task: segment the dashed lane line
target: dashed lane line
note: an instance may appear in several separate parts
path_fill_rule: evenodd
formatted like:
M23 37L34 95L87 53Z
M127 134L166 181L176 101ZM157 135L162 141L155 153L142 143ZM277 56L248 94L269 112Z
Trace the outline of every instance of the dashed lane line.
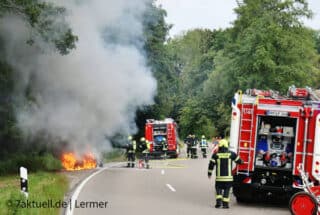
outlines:
M172 192L176 192L176 190L171 186L173 185L167 184L166 185Z

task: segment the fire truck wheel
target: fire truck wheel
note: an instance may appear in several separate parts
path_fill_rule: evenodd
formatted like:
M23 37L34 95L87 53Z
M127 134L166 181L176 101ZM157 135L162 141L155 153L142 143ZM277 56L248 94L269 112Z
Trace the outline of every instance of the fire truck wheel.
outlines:
M310 194L303 191L301 192L299 192L293 195L290 200L289 205L291 213L295 215L306 215L304 214L316 215L317 213L317 202L315 198Z

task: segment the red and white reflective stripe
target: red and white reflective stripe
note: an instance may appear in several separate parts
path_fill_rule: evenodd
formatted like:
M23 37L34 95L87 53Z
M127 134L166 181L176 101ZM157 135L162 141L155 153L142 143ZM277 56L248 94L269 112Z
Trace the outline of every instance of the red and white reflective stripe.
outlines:
M253 180L249 177L247 177L241 182L248 184L250 184L252 181Z

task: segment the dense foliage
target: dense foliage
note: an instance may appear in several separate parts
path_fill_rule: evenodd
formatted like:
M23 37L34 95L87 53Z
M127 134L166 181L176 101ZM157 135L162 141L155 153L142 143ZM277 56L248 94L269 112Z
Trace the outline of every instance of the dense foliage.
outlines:
M27 42L31 45L37 42L37 36L46 42L53 44L58 51L62 54L68 54L70 50L76 47L75 44L78 39L72 32L71 28L67 24L64 19L64 17L66 14L65 8L57 6L53 4L38 0L2 0L0 3L0 18L9 15L13 14L22 18L28 23L31 32L30 38Z
M50 170L59 168L60 164L56 162L52 155L46 155L45 152L53 152L44 142L37 140L29 141L22 137L22 133L19 129L16 122L15 109L16 102L14 96L16 73L4 59L3 46L4 39L0 37L0 127L0 174L17 171L17 167L23 163L32 170ZM65 9L43 1L33 0L2 0L0 3L0 19L10 16L18 17L25 21L26 25L30 30L29 40L24 41L30 45L35 45L40 41L48 44L53 50L57 51L62 55L68 54L71 50L75 48L75 44L78 38L73 33L64 19L65 13Z

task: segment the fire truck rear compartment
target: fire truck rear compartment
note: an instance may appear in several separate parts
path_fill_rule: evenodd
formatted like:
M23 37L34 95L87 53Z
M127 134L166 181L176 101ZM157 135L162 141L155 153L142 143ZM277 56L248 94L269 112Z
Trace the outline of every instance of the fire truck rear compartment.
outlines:
M288 117L268 116L262 115L257 117L257 129L255 146L254 171L249 173L249 175L241 174L235 176L234 185L234 193L238 201L268 200L280 200L278 199L288 200L292 194L296 192L292 185L294 177L292 174L296 130L297 124L297 119ZM251 183L247 183L249 178Z
M153 127L153 155L156 156L160 156L162 153L162 149L163 147L161 142L162 138L165 138L167 134L167 125L165 124L155 124Z
M283 169L292 170L294 154L295 139L297 120L296 118L285 117L269 116L258 116L255 149L255 169L260 167L268 169L272 169L276 168Z

